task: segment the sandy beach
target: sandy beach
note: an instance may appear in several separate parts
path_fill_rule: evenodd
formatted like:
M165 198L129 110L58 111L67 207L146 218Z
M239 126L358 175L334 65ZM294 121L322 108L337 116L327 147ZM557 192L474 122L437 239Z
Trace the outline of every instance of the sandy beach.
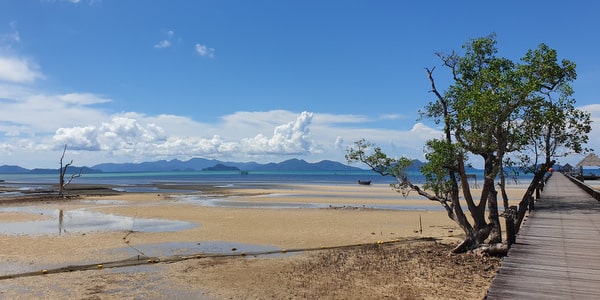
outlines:
M4 232L0 237L0 276L29 272L40 273L32 276L0 280L0 298L13 299L55 298L90 299L288 299L329 298L378 299L386 295L392 299L440 299L444 290L454 288L450 278L442 282L433 278L445 270L456 275L457 285L464 284L464 280L477 282L477 289L468 288L456 295L456 299L479 299L483 297L496 268L497 260L483 261L477 258L454 264L460 267L477 269L462 272L477 278L466 279L449 267L447 252L451 246L461 240L461 231L434 202L411 196L403 198L387 185L360 186L306 185L275 185L260 187L225 187L194 193L123 193L115 195L85 196L65 201L51 201L4 204L0 206L0 225L27 224L21 222L54 222L52 234L17 234ZM336 282L336 274L350 271L328 269L331 264L340 266L340 262L330 260L341 255L352 262L368 258L384 261L396 257L395 277L382 276L393 281L378 287L371 282L366 288L353 283L346 287L321 285L328 281ZM68 229L69 219L76 213L93 213L95 222L102 223L106 216L126 218L122 229L79 232ZM177 222L186 229L166 231L144 229L144 220L162 220ZM96 270L66 272L44 275L42 270L81 265L99 265ZM109 268L109 262L137 258L143 262L137 266ZM434 274L412 274L405 268L416 261L420 270L439 270ZM522 186L511 189L511 200L517 202L523 193ZM63 211L64 228L57 222L56 211ZM174 258L191 256L195 259L166 261ZM254 255L261 252L276 252L276 255ZM376 278L370 271L362 278ZM437 268L428 264L436 263L436 257L440 257ZM368 266L374 261L362 262Z

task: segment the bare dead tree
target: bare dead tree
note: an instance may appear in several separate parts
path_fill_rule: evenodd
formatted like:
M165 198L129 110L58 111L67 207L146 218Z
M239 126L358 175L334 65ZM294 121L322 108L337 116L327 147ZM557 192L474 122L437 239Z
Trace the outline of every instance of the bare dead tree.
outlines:
M66 143L65 145L60 159L59 180L59 196L61 197L65 197L65 187L71 183L73 179L81 176L82 174L82 169L80 169L78 173L73 173L68 180L65 181L65 176L67 172L68 167L72 165L73 161L73 160L63 166L63 162L67 147Z

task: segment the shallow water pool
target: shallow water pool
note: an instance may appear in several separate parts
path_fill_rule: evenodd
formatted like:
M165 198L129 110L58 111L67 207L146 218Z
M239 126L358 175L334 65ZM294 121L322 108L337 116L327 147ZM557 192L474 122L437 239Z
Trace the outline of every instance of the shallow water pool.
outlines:
M119 231L162 232L179 231L193 228L198 226L198 224L188 222L159 219L153 219L137 218L104 213L82 209L69 210L49 209L43 209L33 206L26 206L24 207L12 207L0 208L0 212L11 212L26 213L47 216L46 220L14 222L0 222L0 234L11 235L43 235L77 233L96 232Z

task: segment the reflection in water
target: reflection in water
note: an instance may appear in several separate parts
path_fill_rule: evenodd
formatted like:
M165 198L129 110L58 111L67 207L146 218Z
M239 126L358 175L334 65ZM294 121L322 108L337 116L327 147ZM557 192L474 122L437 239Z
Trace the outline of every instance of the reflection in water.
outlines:
M59 214L59 235L61 235L63 230L63 224L64 214L63 209L60 209ZM66 234L66 231L65 232Z
M44 215L50 218L46 220L18 222L2 222L0 228L0 234L15 235L24 234L33 235L56 234L56 227L57 221L59 229L58 234L67 233L77 233L109 231L126 231L133 230L143 232L164 232L185 230L198 226L197 224L188 222L159 219L151 219L137 218L103 213L81 209L67 211L43 209L33 206L27 207L10 207L0 208L1 211L29 213L39 215Z

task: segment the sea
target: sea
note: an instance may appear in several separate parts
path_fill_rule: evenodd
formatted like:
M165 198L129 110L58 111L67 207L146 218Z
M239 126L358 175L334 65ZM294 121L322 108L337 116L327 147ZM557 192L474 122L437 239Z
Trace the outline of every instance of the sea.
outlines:
M154 172L108 173L96 173L84 174L80 177L74 178L72 184L110 185L123 191L140 192L156 192L155 188L150 186L157 184L197 184L219 186L262 186L270 184L322 184L345 185L355 185L360 181L371 181L371 184L390 184L396 182L395 178L388 176L383 176L371 170L345 170L341 171L251 171L247 172L225 171L188 171ZM1 186L12 190L11 192L0 193L0 196L12 196L20 191L25 192L45 191L51 189L58 181L58 174L0 174ZM528 184L533 176L529 174L523 174L515 178L509 177L509 184ZM419 171L409 173L410 180L416 184L422 184L426 179ZM483 179L483 171L474 171L475 179L469 179L474 184L481 184ZM64 179L68 179L69 175Z

